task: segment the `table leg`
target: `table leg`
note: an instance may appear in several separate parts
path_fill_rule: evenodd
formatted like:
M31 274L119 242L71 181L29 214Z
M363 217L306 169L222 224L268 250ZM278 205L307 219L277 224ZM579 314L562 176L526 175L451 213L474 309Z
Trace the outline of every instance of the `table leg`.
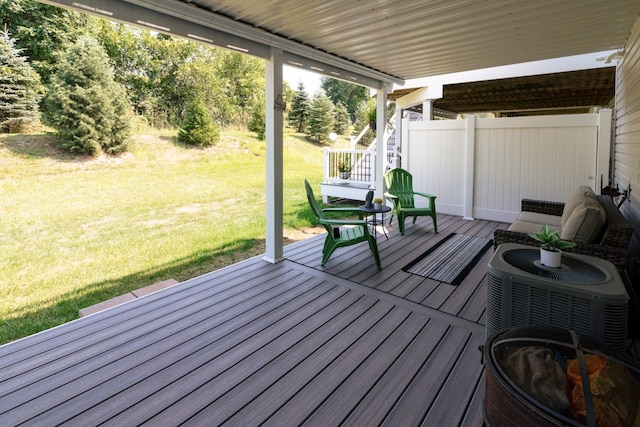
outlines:
M378 213L374 213L373 216L372 220L370 222L371 226L372 224L373 230L374 238L377 239L377 227L379 222L381 224L383 228L383 232L387 240L388 240L388 236L385 228L384 227L384 212L380 212L381 218L381 219L378 223L377 214Z

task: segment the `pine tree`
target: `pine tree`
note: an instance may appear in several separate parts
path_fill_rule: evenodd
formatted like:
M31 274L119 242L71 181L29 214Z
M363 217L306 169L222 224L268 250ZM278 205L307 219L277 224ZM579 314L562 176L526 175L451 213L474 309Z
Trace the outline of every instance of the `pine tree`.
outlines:
M322 92L318 93L312 101L309 113L309 118L308 135L310 139L319 143L326 143L329 139L329 134L334 130L334 106L330 99Z
M289 113L289 125L296 128L299 133L305 132L308 123L309 107L310 105L308 96L305 90L303 82L300 81L291 105L291 109Z
M103 152L110 154L116 154L127 150L131 129L131 107L124 88L114 80L107 56L103 48L92 37L82 37L62 55L51 81L51 87L45 99L46 109L42 117L47 123L58 131L62 148L72 152L97 155Z
M216 144L220 137L220 131L218 127L213 121L209 114L203 101L197 99L189 105L186 114L186 118L183 127L179 130L178 139L187 144L201 146L211 146Z
M260 140L264 140L266 131L265 105L264 101L254 106L251 119L248 125L249 130L257 133L257 135Z
M39 103L41 99L43 90L39 76L31 67L15 46L15 40L10 37L7 31L1 31L0 36L0 132L22 132L39 121Z
M348 111L346 107L339 101L335 106L335 122L334 129L337 134L341 135L345 135L349 132L350 124L350 116Z

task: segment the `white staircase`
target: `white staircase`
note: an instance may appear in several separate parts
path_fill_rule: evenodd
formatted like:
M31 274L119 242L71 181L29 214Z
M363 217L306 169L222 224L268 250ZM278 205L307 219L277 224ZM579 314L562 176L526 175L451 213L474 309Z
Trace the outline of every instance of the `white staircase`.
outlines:
M321 192L324 203L330 203L332 198L340 198L364 201L369 190L375 190L376 180L375 168L376 148L375 138L370 144L362 143L368 132L369 126L367 125L352 142L350 150L342 150L326 149L324 160L324 178L321 184ZM386 151L385 171L398 165L399 154L395 142L395 114L385 130L384 139L386 143ZM346 162L352 163L352 171L348 178L341 178L338 169L338 164Z

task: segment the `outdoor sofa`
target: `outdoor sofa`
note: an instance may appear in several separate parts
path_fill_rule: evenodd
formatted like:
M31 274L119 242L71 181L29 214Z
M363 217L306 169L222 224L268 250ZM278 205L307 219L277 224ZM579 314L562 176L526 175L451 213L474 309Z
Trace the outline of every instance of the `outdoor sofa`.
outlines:
M610 196L596 195L590 187L582 186L574 193L566 203L523 199L521 203L521 211L515 222L510 225L506 230L499 229L494 232L494 247L506 243L516 243L534 246L540 245L527 234L536 233L545 223L553 230L557 230L560 237L564 240L569 240L575 242L577 246L566 251L598 257L609 261L621 270L628 266L629 258L628 247L633 231L632 227L619 210Z

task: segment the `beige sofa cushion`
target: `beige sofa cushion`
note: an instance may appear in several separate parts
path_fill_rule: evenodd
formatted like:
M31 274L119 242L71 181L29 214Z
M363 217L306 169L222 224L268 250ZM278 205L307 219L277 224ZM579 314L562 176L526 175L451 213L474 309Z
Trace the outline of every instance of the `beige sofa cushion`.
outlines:
M595 243L599 238L606 221L606 215L604 209L601 207L596 198L585 197L583 201L574 208L566 222L563 223L560 234L560 239L573 241L579 243Z
M564 227L569 218L575 209L584 202L586 198L590 198L596 201L596 197L592 189L588 186L582 186L578 189L577 189L567 201L564 206L560 226Z
M507 230L510 231L528 234L531 233L536 233L540 231L542 227L545 223L536 223L524 221L517 220L508 227ZM556 231L560 232L560 227L554 226L549 225L549 230Z
M517 216L516 222L525 222L538 224L540 229L542 225L546 224L552 227L561 228L561 217L557 215L544 214L535 212L523 211Z

